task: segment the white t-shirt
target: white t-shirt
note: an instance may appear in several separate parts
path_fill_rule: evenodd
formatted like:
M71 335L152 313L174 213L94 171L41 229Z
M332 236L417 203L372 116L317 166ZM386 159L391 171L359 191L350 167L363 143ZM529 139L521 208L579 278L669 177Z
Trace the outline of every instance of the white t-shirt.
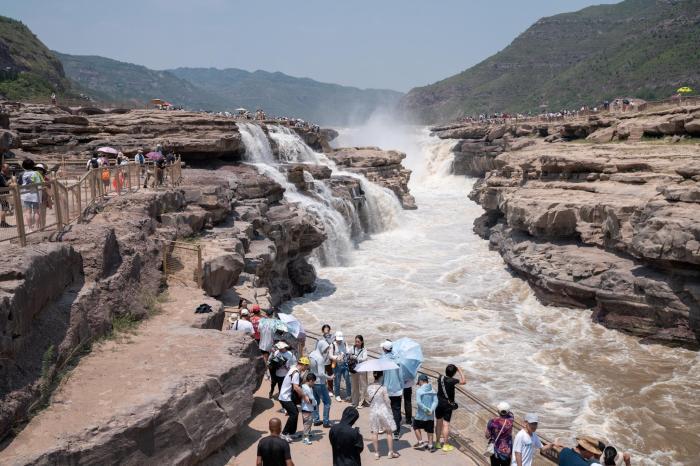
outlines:
M291 401L291 396L293 388L293 384L300 384L300 377L299 370L295 368L295 370L287 375L284 379L281 388L279 396L279 401Z
M230 329L231 332L243 332L247 334L254 334L254 329L252 323L244 319L240 319L233 323Z
M523 429L518 432L513 442L513 446L512 465L517 466L515 454L517 452L521 453L523 466L532 466L535 451L543 446L539 438L535 432L531 436Z

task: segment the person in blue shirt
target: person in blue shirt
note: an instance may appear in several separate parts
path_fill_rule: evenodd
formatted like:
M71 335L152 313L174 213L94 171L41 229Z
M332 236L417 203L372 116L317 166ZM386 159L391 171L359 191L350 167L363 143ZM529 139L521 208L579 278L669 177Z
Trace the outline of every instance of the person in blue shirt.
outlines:
M396 425L396 429L393 434L394 440L398 440L400 436L401 414L401 409L404 384L401 368L390 370L383 371L383 384L386 388L389 396L392 414ZM380 345L384 353L381 357L383 359L389 359L393 361L396 359L396 355L392 352L393 346L391 340L386 340Z
M418 387L416 394L416 412L413 421L413 427L417 442L413 447L420 450L429 448L431 452L437 451L433 442L434 426L434 413L438 403L437 394L430 383L426 374L420 374L417 381ZM423 441L422 436L422 431L425 431L427 436L427 442Z
M563 448L559 453L559 466L590 466L593 461L597 462L597 458L601 456L602 452L599 448L599 440L586 436L576 438L577 443L575 448Z

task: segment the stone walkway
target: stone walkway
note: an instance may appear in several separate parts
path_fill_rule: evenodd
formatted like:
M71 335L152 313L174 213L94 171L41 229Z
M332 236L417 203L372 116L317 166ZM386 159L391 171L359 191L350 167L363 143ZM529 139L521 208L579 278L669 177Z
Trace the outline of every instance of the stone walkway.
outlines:
M255 464L258 441L268 434L267 428L270 417L279 417L284 424L286 416L279 412L280 406L279 402L268 399L269 381L264 381L260 389L256 392L253 415L246 426L227 444L225 448L204 462L205 466L250 466ZM381 464L421 466L437 465L444 466L478 464L456 449L449 453L440 451L433 453L415 450L411 447L415 442L415 436L407 426L402 426L402 435L395 447L402 457L395 459L388 459L386 436L380 436L379 446L381 459L375 462L368 421L368 408L359 409L360 418L356 424L364 437L365 448L362 454L362 464ZM332 464L331 448L328 439L328 430L320 426L312 429L313 436L312 445L306 446L299 440L291 444L292 458L296 466L327 466ZM333 400L330 419L339 420L343 411L350 404ZM300 415L298 427L301 431L302 424Z

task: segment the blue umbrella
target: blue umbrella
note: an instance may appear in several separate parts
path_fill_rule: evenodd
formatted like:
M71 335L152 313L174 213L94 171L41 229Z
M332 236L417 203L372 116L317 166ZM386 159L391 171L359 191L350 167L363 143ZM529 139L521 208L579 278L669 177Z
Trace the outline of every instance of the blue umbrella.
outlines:
M420 344L414 340L404 337L393 342L392 347L392 352L395 356L394 361L399 365L402 370L402 374L404 381L416 379L419 369L424 359Z

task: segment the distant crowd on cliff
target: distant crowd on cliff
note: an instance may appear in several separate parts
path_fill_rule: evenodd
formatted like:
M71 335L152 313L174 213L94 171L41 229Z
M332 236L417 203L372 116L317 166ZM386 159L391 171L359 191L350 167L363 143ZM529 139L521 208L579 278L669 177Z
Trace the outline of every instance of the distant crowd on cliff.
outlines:
M435 379L435 388L427 375L419 370L422 360L422 353L418 344L410 339L386 340L379 346L380 357L371 359L361 334L348 341L342 331L335 331L326 323L321 328L321 335L312 351L305 356L306 334L302 324L293 316L241 300L238 313L229 317L227 331L248 333L257 343L266 364L265 380L269 381L268 397L280 401L280 413L288 416L285 423L275 416L269 420L270 435L260 440L257 449L257 466L280 465L293 466L289 444L297 440L310 446L314 439L312 428L317 425L329 430L328 437L331 446L333 466L360 465L364 442L359 428L354 425L360 417L359 410L366 409L375 459L380 459L379 436L386 435L387 457L400 458L396 442L402 437L401 424L411 426L416 440L413 446L415 450L433 453L439 450L448 453L455 449L450 443L450 425L459 408L456 398L458 387L466 384L466 379L460 368L451 363ZM630 455L589 436L578 436L574 448L567 448L555 442L544 444L536 434L540 417L532 412L524 416L521 430L514 436L515 418L508 403L502 402L497 405L497 414L484 426L488 446L485 452L492 466L532 466L537 451L552 452L562 466L631 465ZM338 423L329 419L332 401L348 403ZM302 420L302 429L298 432L299 416Z

